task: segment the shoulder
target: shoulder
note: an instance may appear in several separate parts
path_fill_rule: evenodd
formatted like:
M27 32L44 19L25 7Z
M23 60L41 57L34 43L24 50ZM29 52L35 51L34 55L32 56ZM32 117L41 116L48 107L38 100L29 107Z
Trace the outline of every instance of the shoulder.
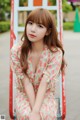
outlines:
M52 47L51 50L49 50L51 56L57 56L57 55L61 55L62 56L62 50L58 47L57 48ZM51 51L52 50L52 51Z
M16 55L20 55L21 49L21 47L23 43L24 42L20 41L16 43L12 46L12 47L10 51L12 55L13 54Z
M24 42L20 41L16 43L12 46L11 51L19 51L17 50L21 49L22 43Z
M59 66L60 64L61 66L62 60L62 50L59 48L58 48L54 50L54 48L52 48L53 52L50 51L49 62L49 64L54 64Z

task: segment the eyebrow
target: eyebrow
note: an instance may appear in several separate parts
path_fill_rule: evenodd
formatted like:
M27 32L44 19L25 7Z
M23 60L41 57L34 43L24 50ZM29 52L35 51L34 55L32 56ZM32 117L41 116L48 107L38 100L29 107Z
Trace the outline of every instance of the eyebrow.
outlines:
M34 20L30 20L27 22L31 21L29 22L35 22L33 23L39 24L43 26L46 26L42 24L44 23L38 22L39 23L32 21Z

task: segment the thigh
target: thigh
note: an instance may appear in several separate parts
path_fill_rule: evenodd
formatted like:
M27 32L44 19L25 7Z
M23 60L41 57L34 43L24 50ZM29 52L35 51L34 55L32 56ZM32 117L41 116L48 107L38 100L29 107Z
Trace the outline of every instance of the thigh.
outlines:
M57 114L57 107L58 109L57 103L53 95L51 94L49 94L45 96L44 99L44 100L41 107L40 112L40 113L42 120L56 120Z
M16 97L16 102L15 100L16 106L15 105L16 109L16 112L17 120L28 120L29 118L30 112L31 114L31 109L30 104L28 99L25 95L24 93L19 93Z

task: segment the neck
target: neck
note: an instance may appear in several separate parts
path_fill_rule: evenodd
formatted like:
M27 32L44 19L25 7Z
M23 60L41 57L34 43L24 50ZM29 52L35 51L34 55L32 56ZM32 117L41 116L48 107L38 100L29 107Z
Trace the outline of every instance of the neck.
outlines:
M32 52L37 53L39 53L43 51L44 46L43 42L39 41L41 42L36 42L32 43Z

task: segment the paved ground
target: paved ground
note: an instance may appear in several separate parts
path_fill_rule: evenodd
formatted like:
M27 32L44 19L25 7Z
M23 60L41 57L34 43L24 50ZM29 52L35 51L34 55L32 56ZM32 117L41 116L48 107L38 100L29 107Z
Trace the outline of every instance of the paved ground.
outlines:
M68 65L66 75L67 73L66 78L66 82L65 86L66 90L67 109L67 115L66 120L80 120L80 75L79 71L80 67L80 33L75 33L71 31L64 31L63 34L64 41L63 42L65 50L65 54L66 60ZM10 34L8 31L7 33L1 34L0 35L0 114L5 114L6 116L6 120L9 120L9 48L10 38Z
M76 33L68 31L68 32L66 31L63 33L64 37L64 45L66 52L65 51L66 55L66 58L68 66L67 69L66 82L65 86L66 84L66 89L67 105L67 120L80 120L80 106L79 108L80 104L80 33Z
M8 106L9 108L9 50L10 36L8 31L7 33L1 34L0 35L0 114L5 114L6 115L6 119L9 120L8 117L9 111Z

